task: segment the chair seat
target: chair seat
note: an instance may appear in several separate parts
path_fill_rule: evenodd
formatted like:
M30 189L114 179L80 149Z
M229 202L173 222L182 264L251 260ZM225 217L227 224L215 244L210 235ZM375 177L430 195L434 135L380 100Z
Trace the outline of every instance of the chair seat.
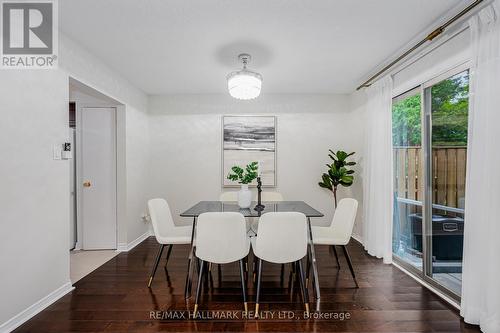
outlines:
M175 227L169 230L168 235L167 237L160 236L156 236L157 240L160 244L190 244L191 242L192 226L183 226L179 227Z
M340 237L335 234L330 227L311 226L313 239L314 244L321 245L346 245L349 241L349 239L346 240L345 237Z

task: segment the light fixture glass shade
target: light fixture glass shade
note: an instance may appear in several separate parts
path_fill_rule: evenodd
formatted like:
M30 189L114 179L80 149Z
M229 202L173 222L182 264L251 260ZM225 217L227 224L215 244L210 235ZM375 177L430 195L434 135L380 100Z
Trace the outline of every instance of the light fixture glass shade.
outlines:
M253 99L259 96L260 94L262 83L262 76L258 73L253 72L245 69L245 68L239 71L230 73L227 77L228 89L231 96L237 99L246 100Z

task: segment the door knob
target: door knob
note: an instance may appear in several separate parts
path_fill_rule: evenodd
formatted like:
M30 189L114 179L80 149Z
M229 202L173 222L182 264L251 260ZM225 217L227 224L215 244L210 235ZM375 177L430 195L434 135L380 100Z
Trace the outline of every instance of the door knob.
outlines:
M86 181L83 183L83 187L91 187L91 182L90 181Z

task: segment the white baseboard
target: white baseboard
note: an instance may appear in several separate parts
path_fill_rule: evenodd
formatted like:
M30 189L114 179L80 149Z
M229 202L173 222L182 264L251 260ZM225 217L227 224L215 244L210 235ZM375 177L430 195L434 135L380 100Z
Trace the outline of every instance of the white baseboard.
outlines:
M69 281L63 285L49 294L32 305L7 321L0 325L0 332L10 332L12 331L33 317L46 308L75 288L71 284Z
M146 239L151 236L152 236L152 234L150 230L149 230L131 242L129 243L118 243L117 246L117 252L127 252L129 251Z
M118 243L117 246L116 252L125 252L129 251L127 249L128 244L126 243Z

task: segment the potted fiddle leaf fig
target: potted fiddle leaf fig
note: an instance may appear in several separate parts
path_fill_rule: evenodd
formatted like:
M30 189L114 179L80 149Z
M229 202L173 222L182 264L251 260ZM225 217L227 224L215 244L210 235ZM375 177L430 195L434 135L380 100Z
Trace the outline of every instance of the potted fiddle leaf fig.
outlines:
M327 172L322 174L322 181L318 183L320 187L325 188L333 192L335 207L337 207L337 189L339 185L346 187L352 186L354 179L354 170L347 168L356 164L356 162L346 160L350 157L355 154L355 152L347 153L341 150L334 152L330 149L329 151L330 153L328 156L331 158L332 162L331 164L325 164L328 168Z
M238 181L239 184L241 184L241 188L238 194L238 203L240 208L244 209L249 208L251 204L252 194L247 185L257 178L258 174L258 162L255 161L248 164L244 169L239 166L233 166L231 169L232 173L228 173L227 179L234 181Z

